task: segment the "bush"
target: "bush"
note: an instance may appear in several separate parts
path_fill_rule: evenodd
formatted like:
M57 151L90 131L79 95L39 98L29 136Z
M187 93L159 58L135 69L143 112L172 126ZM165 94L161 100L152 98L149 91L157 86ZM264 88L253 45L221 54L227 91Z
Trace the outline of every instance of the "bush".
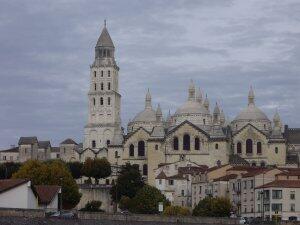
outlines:
M189 209L185 207L177 206L167 206L164 211L163 214L163 215L170 216L187 216L191 214Z
M119 202L119 208L122 210L129 210L131 205L131 200L130 198L126 196L122 196Z
M100 201L93 201L86 203L85 207L79 210L81 211L96 212L102 212L104 211L100 209L100 208L102 204L102 202Z
M193 215L198 216L217 217L229 217L232 206L229 199L220 197L213 198L211 197L206 197L198 203L198 205L194 208L193 213Z

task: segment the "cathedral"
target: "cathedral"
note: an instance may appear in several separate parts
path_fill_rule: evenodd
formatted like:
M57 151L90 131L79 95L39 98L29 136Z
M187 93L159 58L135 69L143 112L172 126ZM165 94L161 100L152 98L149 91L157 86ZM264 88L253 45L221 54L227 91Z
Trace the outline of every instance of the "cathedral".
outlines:
M190 162L194 164L211 167L229 164L244 164L260 166L266 166L271 165L282 166L286 165L287 151L286 141L284 137L282 123L279 115L276 111L272 120L260 109L255 105L255 93L251 86L248 95L248 102L245 94L245 107L232 121L228 121L219 105L215 104L211 112L209 98L203 95L198 87L191 80L187 92L187 98L174 114L163 115L159 104L155 109L152 104L152 100L150 90L146 93L144 106L127 125L127 132L121 127L121 96L119 92L119 68L115 60L115 47L105 24L95 48L95 59L90 68L90 86L88 94L88 119L84 131L84 142L80 160L84 161L86 157L107 157L111 164L119 166L126 163L137 164L147 183L155 184L155 171L159 166L180 161Z

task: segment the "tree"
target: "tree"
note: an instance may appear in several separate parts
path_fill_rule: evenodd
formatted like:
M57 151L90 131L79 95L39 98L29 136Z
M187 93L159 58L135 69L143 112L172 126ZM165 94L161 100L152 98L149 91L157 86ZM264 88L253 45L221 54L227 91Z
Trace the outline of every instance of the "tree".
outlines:
M78 179L82 177L82 172L81 172L83 165L83 163L76 161L74 162L67 162L67 166L68 166L70 173L71 171L72 176L74 179Z
M21 164L19 163L11 162L8 162L0 164L0 179L9 179L11 178L13 173L17 172L21 166Z
M122 196L119 202L119 208L122 210L129 210L130 208L131 200L130 198L126 196Z
M167 206L163 212L163 215L172 216L187 216L191 214L189 209L185 207L177 206Z
M220 197L213 198L211 197L207 197L200 201L199 201L198 205L194 208L193 213L193 215L198 216L218 217L226 217L230 216L230 213L232 206L229 199Z
M113 201L118 202L119 202L122 196L126 196L130 198L130 199L134 197L136 195L137 191L141 189L144 185L144 183L142 179L142 177L136 165L125 164L127 165L122 166L122 168L120 172L116 182L113 186L110 192L112 197Z
M100 158L95 158L93 161L92 165L92 169L91 173L93 178L95 178L97 184L99 179L102 179L107 177L110 176L111 172L111 166L107 159L103 157L104 158L98 159Z
M60 185L62 188L62 195L63 207L67 209L75 207L79 201L81 196L78 189L78 186L72 176L67 167L63 162L59 160L55 160L50 162L42 162L35 160L29 160L20 167L19 171L14 174L12 178L25 178L30 179L33 185Z
M91 183L91 178L93 175L93 160L91 158L87 158L84 163L81 171L83 173L81 174L89 178L88 182Z
M166 198L157 188L147 185L146 185L141 189L139 190L135 196L131 201L130 206L130 211L136 213L149 214L153 214L158 213L158 206L160 202L163 202L164 207L165 207L169 205L169 203Z

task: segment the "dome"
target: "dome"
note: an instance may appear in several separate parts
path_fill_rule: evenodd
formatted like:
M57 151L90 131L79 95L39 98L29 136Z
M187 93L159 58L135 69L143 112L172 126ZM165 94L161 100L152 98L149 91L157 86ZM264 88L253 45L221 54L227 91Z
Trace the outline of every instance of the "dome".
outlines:
M208 110L202 105L199 102L195 101L190 101L190 100L186 102L176 110L175 115L179 115L194 114L209 114Z
M145 108L144 110L139 113L134 117L133 122L155 122L156 120L156 114L155 110L154 110L151 108Z
M238 116L233 120L238 121L261 121L266 120L264 121L269 121L268 116L267 118L266 114L253 104L249 104L248 107L241 111Z

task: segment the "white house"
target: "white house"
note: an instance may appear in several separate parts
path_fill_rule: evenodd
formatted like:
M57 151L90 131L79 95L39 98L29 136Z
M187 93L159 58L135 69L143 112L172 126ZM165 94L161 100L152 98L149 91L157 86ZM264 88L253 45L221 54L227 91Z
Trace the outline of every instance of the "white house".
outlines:
M31 181L26 179L4 179L0 181L0 208L12 208L35 209L46 209L54 211L57 211L59 207L59 193L61 193L61 189L60 186L50 185L32 185Z

